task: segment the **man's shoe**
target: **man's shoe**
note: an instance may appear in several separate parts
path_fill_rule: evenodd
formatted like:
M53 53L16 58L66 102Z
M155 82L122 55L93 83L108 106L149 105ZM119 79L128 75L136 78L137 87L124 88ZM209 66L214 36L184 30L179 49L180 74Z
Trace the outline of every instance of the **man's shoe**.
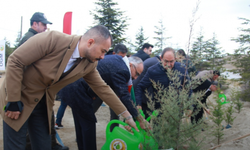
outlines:
M63 125L62 124L58 125L56 122L55 127L55 129L59 129L63 128Z
M68 150L70 149L66 146L61 146L60 144L56 143L56 145L52 147L52 150Z

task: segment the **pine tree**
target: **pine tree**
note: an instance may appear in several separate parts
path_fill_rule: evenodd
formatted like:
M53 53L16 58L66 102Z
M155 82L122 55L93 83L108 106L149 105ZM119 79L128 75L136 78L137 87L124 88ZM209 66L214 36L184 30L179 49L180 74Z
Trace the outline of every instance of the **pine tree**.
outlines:
M113 39L113 46L117 45L116 44L125 42L126 40L127 39L122 36L125 34L126 27L129 25L125 22L129 19L125 16L123 16L124 12L125 11L120 11L120 9L116 8L118 4L119 3L114 2L111 0L97 0L99 1L94 3L97 5L98 5L94 12L91 11L90 14L93 15L94 19L96 24L100 24L105 26L108 28L112 35ZM112 47L111 50L113 49Z
M209 64L205 58L204 55L206 53L206 49L207 45L206 41L204 41L204 35L203 37L202 32L201 30L198 37L197 37L195 42L193 43L192 48L190 51L190 56L191 60L192 60L196 63L194 63L197 70L199 71L203 70L209 66Z
M238 49L236 49L232 58L233 60L237 60L232 63L238 68L232 71L234 71L234 73L240 73L240 74L242 78L240 79L245 86L241 95L241 99L242 98L247 101L250 101L249 96L250 96L249 92L250 84L249 85L250 77L250 29L249 24L250 26L250 20L245 18L238 18L243 21L242 24L244 27L239 28L239 30L241 33L238 38L233 38L232 40L241 45L240 46Z
M17 48L19 43L21 40L21 32L18 32L18 35L15 41L14 48L15 46L14 50L15 49Z
M222 72L222 65L225 64L225 59L224 61L222 52L221 47L218 47L219 43L219 42L216 38L216 36L214 32L212 39L210 39L207 41L206 42L206 52L205 56L206 58L210 63L209 69L214 70L221 70Z
M155 54L153 55L157 55L161 54L162 51L165 46L166 40L172 38L170 37L164 37L165 32L165 28L163 24L163 21L161 20L157 23L159 23L159 26L155 26L156 31L153 32L156 34L156 37L152 37L156 40L155 46L154 50L155 49L153 53Z
M205 127L200 123L192 123L188 120L190 119L187 115L183 115L188 111L193 109L193 105L197 105L197 109L203 107L196 101L204 95L200 92L190 95L190 89L196 85L201 84L200 82L190 81L189 82L187 77L183 83L181 83L180 78L181 74L177 71L173 71L168 69L166 73L170 81L169 87L165 88L159 83L152 81L153 85L157 92L154 98L156 98L157 102L161 104L161 108L157 110L160 115L156 117L152 116L151 122L153 125L153 133L151 135L156 141L160 147L158 148L167 149L172 148L178 150L190 149L195 150L201 149L202 145L201 144L206 137L202 136L201 129ZM149 100L148 105L151 111L155 110L155 103L149 95L147 95ZM194 112L192 115L198 114ZM145 147L149 149L151 147Z
M15 49L10 47L10 42L6 40L6 37L5 40L6 41L5 44L5 50L6 48L5 53L5 66L7 63L8 58L13 52L14 50Z
M145 42L146 44L146 39L147 41L148 37L145 37L144 32L144 30L142 26L141 27L137 33L136 35L136 39L134 47L135 47L135 51L139 51L142 47Z
M215 123L215 127L212 133L217 139L217 143L219 146L221 139L222 139L224 134L223 131L222 121L225 119L224 114L223 104L222 106L220 100L218 97L219 96L215 97L216 100L216 104L212 107L214 107L212 113L212 117L211 117L213 122ZM216 93L218 94L216 94L217 96L220 92L220 90L217 90Z

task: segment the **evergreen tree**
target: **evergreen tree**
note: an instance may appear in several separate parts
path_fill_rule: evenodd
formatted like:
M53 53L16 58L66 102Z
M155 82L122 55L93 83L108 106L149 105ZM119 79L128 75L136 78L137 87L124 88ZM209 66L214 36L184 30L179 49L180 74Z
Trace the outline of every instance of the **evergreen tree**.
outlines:
M161 19L158 23L159 23L159 26L155 26L156 31L153 32L158 36L154 37L153 37L156 41L155 46L154 55L158 55L161 54L162 51L165 46L165 43L166 39L170 39L172 37L164 37L165 32L165 28L162 21Z
M9 56L13 53L14 50L15 49L10 47L10 42L6 40L6 37L5 40L6 41L5 44L5 66L7 64L7 60Z
M124 11L120 11L120 9L116 8L118 4L119 3L114 2L111 0L97 0L99 1L94 3L97 5L98 5L94 12L91 11L90 14L93 15L94 19L96 24L100 24L106 26L109 30L111 33L113 37L113 46L117 45L116 44L125 42L126 40L123 36L125 33L126 28L128 25L125 21L129 19L125 16L123 16Z
M225 64L225 59L224 61L222 52L221 47L218 47L219 43L217 39L216 40L216 36L214 32L212 39L210 39L207 41L206 42L206 52L205 57L210 63L209 69L214 70L221 70L222 72L222 65Z
M193 42L192 49L190 51L190 56L191 60L192 60L196 63L194 63L197 70L200 71L205 69L202 68L205 68L209 66L206 59L205 60L204 53L206 53L206 44L207 44L205 40L204 42L204 37L202 31L200 31L199 35L194 43Z
M128 38L124 44L125 44L128 50L127 56L128 55L133 55L134 54L133 51L135 46L134 45L132 41L130 41L132 40Z
M15 50L18 46L19 42L20 42L22 37L21 36L21 32L19 30L18 35L15 41L14 48Z
M142 26L141 27L137 33L136 35L136 39L134 47L135 47L135 51L139 51L142 47L145 42L146 44L146 39L147 41L148 37L145 37L144 32L144 30Z
M249 91L250 83L249 85L250 77L250 29L249 24L250 26L250 20L245 18L238 18L241 19L243 21L242 24L244 27L239 28L239 31L242 33L239 35L240 36L231 40L235 41L235 42L240 44L240 48L236 49L232 59L235 60L237 60L232 63L238 68L232 71L234 71L234 73L240 73L241 77L241 82L242 80L245 86L241 95L241 99L242 98L245 100L250 101L249 96L250 96Z
M203 141L206 137L201 134L201 131L204 126L201 122L195 123L191 123L189 120L188 112L193 109L193 105L197 105L198 110L202 107L197 101L203 96L202 92L193 93L190 97L190 89L200 84L200 81L187 81L187 77L182 84L179 78L181 76L180 72L167 69L166 73L170 81L169 87L165 88L158 82L157 83L152 80L153 85L157 92L157 94L153 97L157 99L156 103L157 102L161 104L161 108L157 109L159 116L152 116L151 122L153 125L153 131L150 135L157 142L161 149L167 149L171 148L180 150L189 149L196 150L201 149ZM155 110L155 101L147 94L148 100L149 98L148 106L151 111ZM145 145L147 149L150 149L150 146ZM192 116L198 113L197 112L193 112Z
M223 131L222 121L225 119L224 114L224 110L223 106L225 105L221 105L221 102L219 98L217 97L219 96L215 96L216 102L215 106L214 104L213 107L212 116L211 118L215 125L214 130L213 129L212 134L217 138L217 142L219 146L221 139L222 139L224 134ZM219 88L216 92L216 95L218 95L221 91Z

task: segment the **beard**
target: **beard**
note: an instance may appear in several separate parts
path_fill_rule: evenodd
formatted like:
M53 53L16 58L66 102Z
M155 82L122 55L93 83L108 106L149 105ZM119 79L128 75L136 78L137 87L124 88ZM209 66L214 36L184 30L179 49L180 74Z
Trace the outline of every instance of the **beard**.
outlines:
M85 53L85 57L90 63L94 63L96 59L98 62L100 59L101 58L97 58L93 59L90 55L88 51Z

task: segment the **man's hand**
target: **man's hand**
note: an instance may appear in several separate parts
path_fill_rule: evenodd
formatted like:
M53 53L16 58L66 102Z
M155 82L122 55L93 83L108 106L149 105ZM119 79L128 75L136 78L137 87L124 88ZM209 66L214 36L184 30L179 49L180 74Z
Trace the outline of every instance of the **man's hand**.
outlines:
M137 105L137 109L141 109L143 108L139 105Z
M207 112L206 113L210 115L210 110L208 109L203 109Z
M136 124L133 119L134 118L129 118L131 119L125 120L125 123L129 124L129 125L135 129L135 130L139 132L139 130L136 125Z
M136 123L134 121L130 113L126 110L122 115L124 118L128 118L130 119L126 119L125 122L126 123L130 125L132 127L136 129L136 131L140 132L139 131L137 127L136 128Z
M210 88L211 91L216 91L217 89L216 85L211 85Z
M5 117L6 116L12 119L18 119L20 114L21 114L20 111L8 111L5 113Z
M148 122L140 115L135 119L139 122L141 129L151 129L149 122Z
M192 113L192 110L187 110L186 113L187 116L190 117L191 117Z

